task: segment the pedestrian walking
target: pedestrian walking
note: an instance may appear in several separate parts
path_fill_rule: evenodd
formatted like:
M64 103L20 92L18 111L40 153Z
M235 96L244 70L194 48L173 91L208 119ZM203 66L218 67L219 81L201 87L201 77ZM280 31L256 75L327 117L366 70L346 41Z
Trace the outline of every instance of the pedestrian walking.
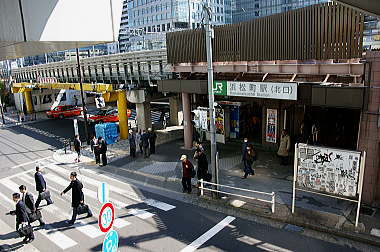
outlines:
M33 222L32 219L37 220L39 221L40 225L40 226L44 226L45 224L43 220L40 212L35 206L35 204L33 196L30 192L28 192L26 187L25 185L21 185L19 188L20 192L22 195L22 200L25 204L27 212L29 219L30 222ZM33 214L33 218L32 216Z
M136 146L139 146L140 153L143 154L143 147L141 139L142 136L141 131L140 129L136 135Z
M155 154L155 148L156 150L155 146L157 137L157 135L152 128L150 128L148 129L149 135L149 142L150 150L150 154Z
M72 219L66 222L70 225L72 225L75 223L78 213L78 208L82 207L86 209L87 213L87 218L92 217L92 213L90 209L87 205L84 205L84 195L82 189L83 189L83 185L77 178L77 173L75 172L71 172L70 175L70 179L71 181L68 187L60 194L61 196L70 190L72 190L72 206L73 210ZM80 211L79 214L81 213Z
M98 142L98 138L97 140L96 136L93 136L90 142L92 152L94 153L96 164L100 164L100 150Z
M280 158L281 160L280 164L283 165L288 165L288 161L290 146L290 137L288 134L287 130L284 129L282 132L280 141L280 145L277 154Z
M129 133L129 137L128 141L129 139L130 150L130 154L134 159L136 156L136 135L134 131L130 130Z
M54 203L51 199L50 194L47 190L47 187L46 182L41 172L41 168L38 166L36 166L35 180L36 186L36 190L38 193L38 197L36 201L35 208L38 208L41 201L42 200L46 200L48 206L49 205Z
M252 168L252 166L254 162L255 158L255 155L252 144L251 145L247 146L247 149L245 153L243 158L244 164L244 176L241 178L246 179L248 175L254 175L255 172L254 171Z
M16 203L16 209L15 211L11 211L10 214L15 215L16 215L16 231L20 233L21 233L20 226L21 225L24 227L28 227L26 234L25 232L25 237L23 240L24 243L29 243L33 241L35 237L34 238L33 228L31 228L27 211L25 204L21 199L20 194L18 193L13 193L12 197L14 202Z
M80 162L81 148L81 142L79 136L80 135L75 135L74 144L74 150L75 150L77 154L77 159L76 157L75 162Z
M148 158L150 156L149 143L149 134L145 131L147 130L144 130L142 135L141 138L142 145L144 154L144 158Z
M244 138L242 145L242 149L241 153L242 157L242 162L244 159L244 157L247 150L248 144L248 138Z
M182 180L183 192L191 193L192 190L191 185L191 178L195 175L194 173L194 169L193 165L188 159L186 155L182 155L180 159L182 162L183 173Z
M107 154L106 156L107 148L107 144L105 140L101 136L98 138L99 152L101 154L102 166L106 166L107 164Z

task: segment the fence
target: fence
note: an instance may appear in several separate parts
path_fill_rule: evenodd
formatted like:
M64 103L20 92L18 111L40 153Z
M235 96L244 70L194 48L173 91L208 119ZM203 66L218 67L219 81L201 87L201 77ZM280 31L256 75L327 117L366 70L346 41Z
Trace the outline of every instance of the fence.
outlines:
M204 194L204 190L214 192L221 193L233 196L249 199L271 204L271 210L273 214L275 211L275 192L269 193L257 191L246 189L229 186L225 185L217 184L210 182L204 181L202 178L199 182L201 183L200 184L201 196L205 195ZM239 191L241 191L270 196L272 200L267 200L249 196L237 194L238 193L232 193L224 191L221 191L217 189L208 188L203 185L207 184L216 186L216 188L222 187L232 189Z

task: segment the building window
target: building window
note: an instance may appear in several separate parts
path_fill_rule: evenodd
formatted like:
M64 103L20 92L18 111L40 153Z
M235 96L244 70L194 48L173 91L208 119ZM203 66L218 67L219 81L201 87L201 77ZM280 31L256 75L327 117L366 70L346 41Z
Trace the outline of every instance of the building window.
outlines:
M165 32L166 31L165 28L165 24L162 24L162 31Z
M170 23L168 23L167 25L167 29L169 32L170 28Z
M157 25L157 32L160 32L160 25Z

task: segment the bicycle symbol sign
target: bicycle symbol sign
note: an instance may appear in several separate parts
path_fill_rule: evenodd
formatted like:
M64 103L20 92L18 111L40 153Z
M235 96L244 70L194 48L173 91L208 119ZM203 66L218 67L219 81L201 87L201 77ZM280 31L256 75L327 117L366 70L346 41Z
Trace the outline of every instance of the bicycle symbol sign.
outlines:
M104 252L117 252L118 246L118 235L116 231L112 230L107 233L103 243L102 250Z
M98 221L99 227L101 231L106 233L107 232L111 229L112 226L114 221L115 211L113 206L111 203L107 203L103 205L99 214Z

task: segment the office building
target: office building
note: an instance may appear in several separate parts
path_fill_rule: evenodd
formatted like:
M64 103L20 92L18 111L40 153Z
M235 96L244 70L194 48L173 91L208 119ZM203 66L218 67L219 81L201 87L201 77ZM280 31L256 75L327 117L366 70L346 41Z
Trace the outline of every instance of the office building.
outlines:
M288 11L294 9L305 7L310 5L317 4L330 1L328 0L232 0L231 4L232 12L232 23L236 23L250 20L256 18L271 15Z
M130 50L156 49L165 47L166 43L165 34L167 32L190 28L195 29L201 27L203 16L203 3L206 1L196 0L128 0L127 8L128 14L128 28L130 44ZM211 8L213 14L211 23L214 25L222 25L231 19L226 20L225 9L225 4L230 2L232 0L215 0L208 3Z

